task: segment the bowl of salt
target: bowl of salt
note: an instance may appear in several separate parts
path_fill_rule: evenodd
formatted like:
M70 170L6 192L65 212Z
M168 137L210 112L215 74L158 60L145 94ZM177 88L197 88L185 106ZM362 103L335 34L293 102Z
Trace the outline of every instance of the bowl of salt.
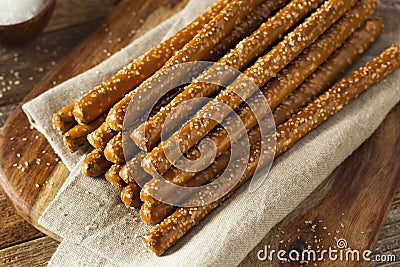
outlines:
M20 45L34 39L43 29L47 24L50 19L55 7L56 0L0 0L0 43L8 45Z

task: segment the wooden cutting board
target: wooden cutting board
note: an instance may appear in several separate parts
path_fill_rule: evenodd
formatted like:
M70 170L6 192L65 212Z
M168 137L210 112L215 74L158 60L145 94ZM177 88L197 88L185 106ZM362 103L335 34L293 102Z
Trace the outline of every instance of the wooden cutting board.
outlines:
M304 227L304 221L323 221L332 228L338 228L337 223L345 225L347 242L358 247L372 249L374 245L400 177L400 141L400 104L391 113L378 130L369 140L340 166L319 189L286 218L280 224L280 231L285 232L278 235L273 230L260 245L269 243L280 244L281 239L290 244L289 240L294 240L294 236L300 236L303 242L313 240L315 233ZM69 173L65 166L60 162L43 136L31 127L22 109L18 107L5 124L0 135L0 184L6 196L22 216L40 230L55 237L39 226L37 220L58 191ZM75 48L47 74L27 96L23 102L30 100L52 87L54 83L60 83L98 64L142 34L181 9L188 0L138 0L134 1L122 0L102 25ZM255 260L255 249L243 263L243 265L261 263ZM333 242L322 230L317 235L323 237L326 242ZM364 235L360 237L358 231L363 228ZM295 245L304 244L299 241ZM342 266L352 266L347 263Z
M20 215L40 230L47 233L46 229L41 229L37 222L39 217L62 185L69 173L63 163L58 161L56 155L49 144L39 132L31 128L26 116L21 109L21 105L60 83L81 73L97 65L119 50L183 8L188 0L122 0L113 10L101 26L87 37L83 42L78 45L62 60L38 83L9 117L2 129L0 136L0 184L6 196L14 206ZM40 164L36 163L40 160Z

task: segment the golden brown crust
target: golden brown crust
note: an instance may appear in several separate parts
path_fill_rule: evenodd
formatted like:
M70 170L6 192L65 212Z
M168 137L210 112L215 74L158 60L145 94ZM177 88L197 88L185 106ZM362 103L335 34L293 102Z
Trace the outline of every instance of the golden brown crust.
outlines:
M301 138L324 121L330 116L343 108L351 99L355 98L369 87L378 82L395 70L400 66L400 47L397 45L393 45L380 55L368 63L340 81L327 91L321 95L305 108L283 124L277 127L277 136L276 155L280 155L288 149Z
M224 84L231 78L228 72L224 77L218 70L221 65L229 66L235 69L242 69L247 65L255 58L261 54L286 32L300 21L314 9L323 1L319 0L314 0L303 3L305 1L292 1L271 18L264 23L255 31L249 36L243 40L234 48L222 58L218 61L219 65L216 65L203 73L198 80L209 80L218 81L219 84ZM180 94L163 109L154 116L137 128L131 136L135 142L141 149L149 151L160 141L161 135L161 130L165 129L164 123L169 114L182 103L188 100L203 97L207 97L211 96L219 91L220 87L214 84L194 81ZM182 118L176 120L175 124L183 124ZM191 109L186 112L194 113L195 106ZM280 6L283 2L273 2Z
M63 138L64 144L69 151L71 152L75 152L82 149L86 148L90 145L87 139L87 135L89 134L100 126L105 120L105 115L103 115L95 120L89 124L84 124L86 125L79 124L70 129L69 131L64 134Z
M316 39L358 1L332 1L327 2L301 24L270 51L244 72L247 78L239 77L213 100L203 107L200 111L169 138L153 149L145 158L142 165L145 171L153 175L157 173L164 173L176 159L171 157L167 158L164 152L174 145L179 144L180 152L185 153L194 146L208 133L226 116L222 114L215 120L207 119L207 114L219 109L217 105L224 104L233 109L237 108L244 100L234 92L240 90L242 97L247 98L254 93L255 87L249 84L249 78L259 87L263 85L310 45L299 58L290 64L281 74L279 78L272 81L263 92L269 106L273 109L289 94L309 76L319 65L323 63L336 48L340 46L343 42L368 15L372 13L375 6L375 0L363 0L313 44ZM242 108L237 112L248 130L257 125L257 119L249 108ZM256 105L259 114L265 113L264 105ZM218 142L224 143L228 139L220 133ZM221 153L228 148L216 143L217 148ZM253 102L257 104L257 97ZM234 136L229 137L235 140Z
M295 114L299 111L317 96L329 88L333 84L340 74L346 71L366 50L378 37L383 27L383 25L380 19L374 18L366 21L345 43L345 44L332 55L325 64L324 64L317 70L302 84L290 95L280 103L273 113L276 125L280 125L291 117L291 115Z
M279 9L283 7L290 0L278 0L274 1L265 1L258 6L233 29L231 33L214 46L208 55L201 59L207 61L216 61L243 39L249 35L259 27L268 17Z
M52 124L54 129L61 135L65 133L73 127L76 123L75 119L72 112L74 107L74 103L71 104L66 106L61 109L54 114L52 118Z
M124 164L121 169L119 173L119 175L126 183L130 183L135 181L134 180L131 174L129 167L128 168L127 164Z
M125 187L127 185L124 181L119 175L119 173L123 165L121 164L115 164L110 167L110 168L105 174L105 176L106 180L116 187L121 188Z
M218 157L216 159L211 165L204 170L199 172L186 172L175 167L173 167L162 177L166 180L178 185L192 187L204 185L212 181L226 169L231 157L230 149ZM142 207L141 217L144 222L152 222L152 224L159 223L174 210L172 206L154 199L152 196L159 184L158 178L154 178L144 185L139 196L144 203L149 205ZM248 138L250 147L257 142L259 142L261 133L258 126L249 131L248 136L242 138ZM197 153L191 160L195 160L201 155ZM173 194L175 192L169 192L169 194Z
M120 172L120 176L126 183L130 183L139 181L143 183L140 183L141 185L150 179L150 176L145 172L144 171L141 166L142 160L145 156L145 152L140 152L129 161L123 166Z
M100 149L104 149L107 144L117 133L110 128L106 122L103 122L98 128L87 136L88 142L95 148Z
M152 252L158 256L162 255L162 254L210 212L221 203L236 189L250 176L254 173L257 167L258 163L260 147L260 143L258 142L251 147L249 161L246 157L247 167L239 182L234 188L234 189L225 196L209 204L191 208L188 207L175 209L175 212L160 223L143 236L143 241L146 247ZM208 194L213 192L207 190L201 194ZM230 172L235 172L235 170L231 168ZM242 162L245 159L237 159ZM216 190L219 188L213 188L213 191Z
M231 0L217 16L216 16L200 30L196 36L186 44L183 48L179 50L165 63L163 67L134 90L127 94L123 99L113 106L108 115L107 122L112 129L117 130L122 130L123 126L123 122L127 111L127 108L134 96L139 94L142 96L140 105L130 107L128 116L134 121L141 117L144 107L151 106L158 97L159 91L153 90L154 86L158 86L159 80L163 77L167 77L164 82L170 82L171 80L165 71L172 66L183 63L201 60L206 55L210 52L215 45L229 34L238 23L250 13L252 9L260 4L262 0Z
M400 66L400 46L394 45L370 62L334 85L331 89L317 98L304 109L289 120L277 128L277 145L276 156L280 155L301 138L328 118L339 110L352 99L356 97L370 86L384 78ZM179 208L170 216L143 236L143 240L146 247L151 251L157 255L161 255L194 226L209 213L227 198L231 194L227 194L224 198L207 205L193 208ZM249 163L244 175L240 180L235 189L239 187L242 183L251 177L254 166Z
M126 138L123 142L123 134L122 132L118 132L107 144L104 150L104 154L107 160L114 163L121 163L127 161L125 160L130 160L131 157L140 152L140 149L128 138ZM127 159L124 159L126 155Z
M103 151L99 149L95 149L89 153L84 160L83 164L82 165L82 174L86 176L93 177L97 177L102 175L111 167L112 163L107 160L104 156Z
M127 186L122 189L121 194L121 199L125 206L131 208L135 208L140 207L141 203L139 195L141 189L140 188L136 183L129 183Z
M143 222L147 224L151 224L153 225L158 223L171 214L172 214L175 209L175 207L167 204L161 203L156 203L144 202L141 207L140 214L140 216Z
M187 26L159 45L134 61L111 78L95 88L76 102L73 113L76 120L81 123L87 123L95 119L110 108L117 102L127 93L137 86L143 81L152 75L175 53L176 49L180 49L188 42L202 29L203 25L207 23L226 6L229 0L220 0ZM174 46L174 50L169 48Z

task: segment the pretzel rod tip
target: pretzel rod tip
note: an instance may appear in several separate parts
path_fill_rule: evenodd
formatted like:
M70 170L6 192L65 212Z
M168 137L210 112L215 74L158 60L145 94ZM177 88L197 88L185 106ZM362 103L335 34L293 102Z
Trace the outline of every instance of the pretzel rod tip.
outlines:
M141 203L142 203L139 196L141 188L135 183L129 183L127 186L122 189L121 194L121 199L125 206L131 208L135 208L140 207Z
M111 166L113 164L107 160L104 156L103 151L99 149L95 149L87 155L82 165L82 174L86 176L93 177L97 177L104 174Z

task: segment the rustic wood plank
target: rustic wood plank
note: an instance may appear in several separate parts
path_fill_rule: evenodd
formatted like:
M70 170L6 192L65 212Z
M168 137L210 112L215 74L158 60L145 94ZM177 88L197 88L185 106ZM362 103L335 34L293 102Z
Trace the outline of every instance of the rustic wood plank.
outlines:
M58 242L54 241L49 237L43 237L28 242L10 247L6 249L0 250L0 266L46 266L48 262L58 246Z
M271 245L271 249L288 251L295 250L301 251L309 246L315 251L324 248L335 248L337 239L344 238L352 249L357 249L361 251L368 249L372 251L376 243L377 237L384 222L386 215L394 196L399 182L400 163L400 144L399 140L400 132L400 103L390 113L375 133L331 174L324 183L319 186L314 192L280 223L270 231L266 237L251 251L241 266L298 266L299 262L294 262L282 264L276 260L263 262L258 260L257 253L267 245ZM397 223L387 225L383 229L381 234L386 237L399 236L399 228ZM325 261L322 266L359 266L360 262L341 262ZM320 262L315 263L320 266Z
M18 102L24 97L45 74L49 70L73 47L86 36L97 27L100 19L106 16L119 0L95 0L89 1L67 0L58 0L54 14L44 32L47 33L58 31L57 33L51 34L42 34L32 42L21 47L13 48L0 47L0 106ZM86 24L79 27L73 27L82 24ZM33 67L31 62L36 62ZM67 28L74 28L70 29L64 30ZM0 117L3 117L0 112Z
M71 38L75 36L78 41L86 34L79 35L82 27L74 27L75 31L67 28L75 25L91 23L92 28L96 27L94 20L102 17L101 13L105 12L105 6L112 4L113 0L105 0L98 13L94 14L90 9L95 7L94 1L58 0L58 6L65 5L60 11L67 7L68 12L63 11L56 14L43 34L34 42L40 42L41 38L44 38L37 51L33 43L30 51L26 50L30 45L20 48L19 52L6 51L0 48L0 76L6 77L0 81L0 95L2 88L10 86L12 91L16 89L15 96L11 94L0 100L5 106L0 107L0 123L6 119L16 104L8 104L18 102L45 74L74 44L72 42L65 45L63 38ZM31 264L44 267L58 243L49 238L40 238L40 247L35 240L27 242L26 241L42 235L22 220L10 206L5 203L4 196L0 193L0 265L11 266L25 266ZM376 246L376 253L396 254L400 260L399 250L400 228L396 223L400 220L397 209L400 203L400 187L399 187L380 238ZM146 21L135 37L143 33L152 26L147 22L159 19L162 20L165 15L163 9L157 9ZM42 71L37 70L30 75L24 71L33 69L31 64L41 60L43 56L43 64L37 64L44 66ZM64 53L59 52L54 59L43 55L50 54L57 48L56 44L62 44L66 49ZM9 253L5 257L2 248L22 243L9 249L22 251L15 253ZM50 255L46 255L47 260L43 260L42 252L48 250L52 247ZM7 54L7 64L2 65L1 57ZM14 75L16 70L19 74L19 84L14 84L18 77ZM73 10L78 7L73 5L80 5L80 11L73 14ZM56 36L57 42L50 38L50 43L47 36ZM10 73L9 66L13 66L14 73ZM30 55L36 61L26 60ZM171 0L168 5L176 5ZM9 80L13 80L13 84L7 84ZM370 266L378 266L377 262ZM20 258L20 254L26 255ZM1 84L5 80L5 85ZM65 33L70 30L69 34Z
M44 32L58 31L66 28L88 23L98 20L105 17L120 0L93 0L89 1L73 0L58 0L52 19L49 23Z
M27 93L31 91L35 84L43 78L46 73L50 70L79 42L92 31L99 26L100 21L96 21L87 24L69 28L62 31L52 32L41 35L32 42L22 47L10 48L3 47L0 51L0 106L18 103L25 97Z
M17 213L6 200L4 196L2 191L0 189L0 251L5 248L11 246L44 236L44 235L37 230L31 225L29 224L20 216Z
M11 104L0 106L0 132L2 127L9 116L15 108L16 108L18 104L16 102L15 104Z

